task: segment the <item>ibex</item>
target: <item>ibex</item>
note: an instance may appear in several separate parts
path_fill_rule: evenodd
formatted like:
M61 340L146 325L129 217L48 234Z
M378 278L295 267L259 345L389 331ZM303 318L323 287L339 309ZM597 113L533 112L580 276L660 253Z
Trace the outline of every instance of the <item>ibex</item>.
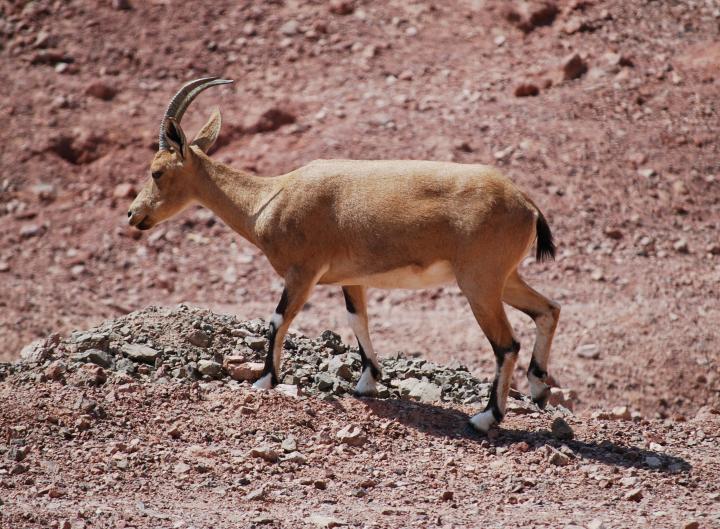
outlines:
M532 289L521 277L517 267L536 239L536 260L553 259L556 250L547 221L536 205L498 170L490 166L427 161L318 160L281 176L262 178L228 167L206 155L220 133L221 116L217 108L192 141L188 142L180 125L182 116L196 96L205 89L232 81L209 77L188 82L173 96L160 125L159 148L150 165L150 177L128 210L129 224L144 231L171 217L195 202L204 205L265 254L275 271L283 277L286 285L269 325L268 352L261 377L253 385L266 390L277 384L285 333L317 284L341 285L351 328L357 337L363 369L355 391L358 396L374 396L381 369L369 335L366 291L368 287L417 289L457 282L493 349L497 367L486 409L470 418L471 425L484 433L504 418L510 383L520 348L506 316L503 301L532 317L538 330L527 374L533 400L543 408L550 392L546 383L549 352L561 307Z

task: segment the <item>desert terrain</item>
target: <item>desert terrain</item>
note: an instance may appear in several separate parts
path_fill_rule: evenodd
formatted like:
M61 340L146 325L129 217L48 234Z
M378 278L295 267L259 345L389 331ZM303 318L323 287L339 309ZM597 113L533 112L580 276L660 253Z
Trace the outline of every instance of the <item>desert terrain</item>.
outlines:
M217 1L188 5L166 0L39 1L0 3L0 117L0 362L0 488L0 527L414 527L720 527L720 334L720 116L720 5L714 1L569 0L520 2L495 0L419 1ZM395 365L417 360L473 378L473 389L489 382L495 369L492 351L457 287L417 291L370 291L371 333L381 357L394 363L396 378L441 387L441 398L401 385L378 401L353 399L335 378L324 393L313 369L330 373L335 353L347 361L351 350L329 352L320 335L329 328L353 348L340 288L319 287L292 327L296 336L307 336L317 362L285 392L258 393L233 377L224 357L261 354L231 331L272 313L284 286L260 252L200 207L142 234L126 226L128 206L148 175L161 117L169 98L187 79L216 74L236 81L200 95L182 122L191 135L219 105L224 128L213 157L259 175L280 175L317 158L422 159L495 164L533 198L548 219L559 246L556 262L537 264L530 257L520 270L531 285L563 305L549 366L561 399L548 412L535 409L521 398L535 328L526 316L509 311L522 351L516 375L516 408L490 437L466 430L466 417L481 405L428 369ZM161 360L129 362L128 344L158 346ZM575 431L571 440L550 426L559 416ZM193 329L207 331L210 341L204 347L188 341ZM107 340L79 339L82 334L107 333Z

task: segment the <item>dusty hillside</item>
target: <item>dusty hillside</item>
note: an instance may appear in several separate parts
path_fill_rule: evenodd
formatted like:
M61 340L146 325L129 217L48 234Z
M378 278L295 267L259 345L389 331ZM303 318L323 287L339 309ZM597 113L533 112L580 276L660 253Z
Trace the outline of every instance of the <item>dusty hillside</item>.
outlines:
M216 157L262 175L280 174L317 158L419 158L496 164L533 197L548 218L560 245L557 262L522 266L529 283L564 305L550 367L560 386L576 391L577 430L584 442L601 442L597 430L612 443L640 444L623 438L671 428L688 436L707 427L693 423L700 409L720 407L719 305L720 265L719 33L720 7L716 2L584 0L521 3L492 0L444 2L297 1L180 3L160 0L37 1L0 3L0 117L0 359L15 359L26 344L57 332L62 336L152 305L172 306L183 302L248 319L269 316L283 287L262 256L206 211L198 209L142 235L125 227L127 205L145 177L156 145L158 122L170 96L185 80L213 73L234 79L236 83L202 94L182 123L191 135L216 104L223 110L224 127ZM404 350L406 357L456 367L463 364L482 383L494 370L492 353L456 287L425 291L371 291L370 315L376 347L386 359ZM450 465L457 473L468 465L487 478L463 481L467 494L479 499L499 482L490 480L497 449L514 444L479 446L477 438L452 438L455 418L443 409L426 411L440 424L430 433L411 427L385 452L390 460L438 462L422 449L470 452L473 462ZM35 397L66 403L80 391L71 387L16 382L13 373L2 386L4 427L26 429L34 447L52 446L57 458L80 462L73 446L49 431L34 431ZM619 509L617 520L632 511L654 528L653 512L684 502L674 485L692 478L672 476L673 487L657 485L662 506L641 511L589 486L582 476L615 472L610 465L584 473L577 466L552 470L564 478L547 483L548 495L530 492L533 503L551 497L570 512L582 512L585 498ZM319 287L294 328L312 338L331 328L350 340L339 290ZM347 401L347 411L313 400L312 408L332 433L347 421L365 420L369 404ZM162 416L151 399L142 413L123 401L113 405L142 443L155 443L147 417ZM521 392L534 330L525 316L510 314L523 348L515 382ZM637 421L632 429L592 423L592 413L626 405ZM682 460L703 473L711 455L668 440ZM530 450L512 458L523 476L546 443L531 435ZM148 455L145 481L134 494L156 489L162 463ZM509 429L534 431L546 418L521 416L509 421ZM361 450L339 463L348 474L369 462ZM167 387L168 410L179 415L188 404L173 399L183 385ZM122 488L108 473L87 485ZM0 474L0 486L23 487L22 478ZM471 510L436 524L471 523ZM664 473L626 467L648 482ZM141 386L153 399L166 389L151 384ZM484 505L459 500L460 508L487 511ZM228 400L228 411L244 398L244 389ZM665 526L674 527L687 517L676 512ZM559 483L577 483L576 489L558 492ZM402 486L387 497L409 498ZM420 474L398 480L422 483ZM528 518L544 510L534 503ZM115 390L100 388L98 400Z

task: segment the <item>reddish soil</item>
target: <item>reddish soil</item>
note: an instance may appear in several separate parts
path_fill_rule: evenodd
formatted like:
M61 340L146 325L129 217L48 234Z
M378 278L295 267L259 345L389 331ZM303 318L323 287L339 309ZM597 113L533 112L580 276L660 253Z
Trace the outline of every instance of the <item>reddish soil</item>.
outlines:
M225 125L215 157L262 175L280 174L317 158L411 158L495 163L532 196L547 216L560 245L557 262L523 266L527 281L563 305L550 370L560 385L578 391L576 431L589 450L603 441L639 448L646 432L679 432L667 443L684 465L678 477L603 460L554 468L523 489L529 502L511 502L513 484L505 476L536 476L544 438L512 432L542 428L543 418L509 417L501 445L460 436L459 411L416 409L432 426L405 425L393 436L382 428L383 421L404 422L402 404L384 403L379 413L367 414L371 404L347 400L339 408L318 402L272 404L251 418L232 415L244 394L211 393L213 399L227 398L218 423L208 401L173 401L177 389L147 386L107 406L121 417L108 431L90 429L97 454L108 454L112 435L124 442L136 435L146 447L138 473L95 472L63 437L32 424L41 420L37 406L58 406L68 413L78 390L0 386L3 429L27 429L32 442L48 450L48 460L74 466L73 503L44 503L34 522L12 517L11 527L40 526L78 513L138 507L199 513L183 519L195 527L230 526L240 495L222 484L239 477L226 450L237 441L230 432L202 434L217 429L293 429L309 405L321 430L354 421L367 427L373 450L320 450L303 473L333 472L341 478L324 492L299 484L272 467L255 470L271 487L262 509L287 528L319 504L357 526L587 525L593 518L573 519L585 510L615 526L679 527L698 513L701 527L719 526L717 511L717 438L701 451L685 445L682 436L717 435L717 423L695 418L702 407L720 408L720 212L719 7L712 2L558 0L557 12L530 2L531 17L502 0L351 2L207 2L185 7L161 0L38 2L0 4L0 78L5 92L0 104L0 359L15 359L24 344L53 332L65 333L153 304L191 303L248 318L270 315L283 286L262 255L204 210L193 210L142 235L125 227L127 205L147 175L162 112L170 96L185 80L213 73L237 82L202 94L182 123L191 135L216 104L222 108ZM480 378L492 376L492 353L456 287L424 291L371 291L371 331L381 355L401 350L441 363L463 362ZM296 323L296 330L312 336L329 327L349 338L339 289L319 287ZM209 450L219 443L210 475L199 475L179 486L168 477L172 458L198 443ZM650 487L641 503L617 501L620 492L589 484L585 465L598 465L598 475L632 472ZM375 517L367 499L352 496L355 480L370 466L406 484L375 491L394 513ZM196 425L181 441L157 440L153 425L167 413ZM641 419L606 429L589 419L591 412L626 405ZM517 379L519 390L534 332L528 319L516 313L510 315L523 348ZM178 520L145 517L125 523L134 527L172 526ZM449 483L455 499L438 505L433 483ZM89 525L121 527L117 513ZM0 475L0 483L17 487L36 486ZM520 438L532 447L527 453L511 448ZM281 396L262 396L262 402L280 402ZM98 500L95 489L116 495Z

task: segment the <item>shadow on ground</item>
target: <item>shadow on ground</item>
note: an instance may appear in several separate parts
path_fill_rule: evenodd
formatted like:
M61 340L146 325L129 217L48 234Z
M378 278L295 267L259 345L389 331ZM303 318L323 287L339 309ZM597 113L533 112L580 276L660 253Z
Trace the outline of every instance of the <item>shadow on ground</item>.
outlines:
M557 449L565 445L585 459L624 468L632 467L666 473L687 472L693 467L682 458L635 446L621 444L605 439L599 441L591 440L579 440L561 441L553 437L550 431L542 429L531 431L501 428L488 435L478 433L468 423L469 416L461 411L441 407L430 404L403 400L364 400L368 409L377 416L396 420L408 428L412 428L429 435L451 439L465 439L493 446L506 446L525 441L532 450L538 450L547 445ZM659 468L651 468L646 462L647 457L654 457L660 460L662 464Z

